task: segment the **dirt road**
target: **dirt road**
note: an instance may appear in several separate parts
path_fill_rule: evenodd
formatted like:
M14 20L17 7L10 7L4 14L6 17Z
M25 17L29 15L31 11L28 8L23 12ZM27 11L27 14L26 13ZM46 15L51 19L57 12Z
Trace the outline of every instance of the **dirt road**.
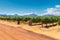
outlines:
M11 26L3 24L0 24L0 40L57 40L55 39L50 37L40 34L35 33L24 29L22 28L18 28Z

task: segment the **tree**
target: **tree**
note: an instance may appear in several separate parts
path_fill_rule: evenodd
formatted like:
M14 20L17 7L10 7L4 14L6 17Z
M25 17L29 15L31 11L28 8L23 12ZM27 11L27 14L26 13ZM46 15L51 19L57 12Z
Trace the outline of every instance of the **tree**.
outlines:
M29 26L32 26L32 20L31 18L28 22Z
M44 18L42 22L47 25L44 27L48 28L48 25L46 24L48 24L50 20L48 18Z
M58 25L60 25L60 19L58 22Z
M22 18L18 17L16 19L18 26L20 23L21 19Z

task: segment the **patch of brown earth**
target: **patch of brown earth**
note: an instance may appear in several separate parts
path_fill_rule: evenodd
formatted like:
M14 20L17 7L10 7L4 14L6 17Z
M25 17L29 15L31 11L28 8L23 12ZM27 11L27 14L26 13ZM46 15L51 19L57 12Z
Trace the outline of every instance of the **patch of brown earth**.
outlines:
M0 40L57 40L55 39L50 37L40 34L35 33L24 29L22 28L17 28L12 26L1 24L0 25Z

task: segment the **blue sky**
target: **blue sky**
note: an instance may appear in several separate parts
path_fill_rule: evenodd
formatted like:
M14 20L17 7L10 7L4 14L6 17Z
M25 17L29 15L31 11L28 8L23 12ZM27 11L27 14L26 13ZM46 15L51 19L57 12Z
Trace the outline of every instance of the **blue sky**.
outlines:
M48 14L53 14L51 13L55 14L59 14L60 12L59 13L60 10L57 9L60 9L60 0L0 0L0 14L6 14L10 15L8 14L13 15L14 14L25 15L34 13L39 15ZM52 10L52 11L51 12L51 10Z

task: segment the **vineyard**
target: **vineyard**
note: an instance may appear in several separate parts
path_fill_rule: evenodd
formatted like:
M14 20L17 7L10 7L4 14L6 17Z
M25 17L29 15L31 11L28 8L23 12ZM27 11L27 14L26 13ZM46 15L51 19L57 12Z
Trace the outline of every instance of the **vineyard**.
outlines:
M60 16L0 16L0 20L4 20L11 21L16 21L18 25L22 22L25 22L29 24L27 25L33 26L33 24L34 22L36 26L36 23L37 25L41 25L41 27L43 27L48 28L53 26L60 25ZM38 22L39 24L37 24ZM45 26L44 27L44 25L45 25Z

